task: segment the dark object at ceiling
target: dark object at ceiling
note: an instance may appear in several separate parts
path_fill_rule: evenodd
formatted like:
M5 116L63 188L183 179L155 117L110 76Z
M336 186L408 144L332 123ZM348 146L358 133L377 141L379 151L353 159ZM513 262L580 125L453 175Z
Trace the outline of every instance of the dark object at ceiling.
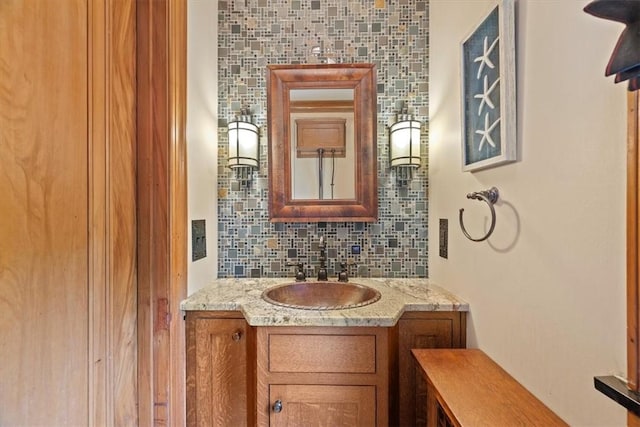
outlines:
M585 12L597 17L624 23L625 27L613 51L605 72L605 76L616 75L614 82L629 81L628 86L629 91L634 91L640 88L640 0L595 0L584 7Z

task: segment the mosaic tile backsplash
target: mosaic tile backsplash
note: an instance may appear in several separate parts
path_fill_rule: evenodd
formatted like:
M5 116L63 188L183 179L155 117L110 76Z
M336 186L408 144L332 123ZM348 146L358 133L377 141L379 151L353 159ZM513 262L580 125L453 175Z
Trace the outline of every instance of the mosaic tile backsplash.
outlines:
M218 65L220 121L219 125L218 204L219 208L218 277L294 277L294 268L287 263L303 262L308 277L314 277L319 263L318 239L323 234L327 242L329 277L335 277L341 262L349 263L351 276L380 277L427 277L427 232L428 184L427 180L428 54L428 2L408 0L383 1L361 0L219 0ZM266 65L271 64L317 63L327 59L345 63L375 63L377 71L378 113L377 131L379 220L374 223L269 223L266 102ZM403 105L422 123L421 148L422 165L407 188L396 186L394 172L389 168L388 128ZM256 124L261 127L260 150L260 169L254 172L251 187L242 189L227 165L227 123L245 107L250 109ZM322 51L320 58L311 51L317 45Z

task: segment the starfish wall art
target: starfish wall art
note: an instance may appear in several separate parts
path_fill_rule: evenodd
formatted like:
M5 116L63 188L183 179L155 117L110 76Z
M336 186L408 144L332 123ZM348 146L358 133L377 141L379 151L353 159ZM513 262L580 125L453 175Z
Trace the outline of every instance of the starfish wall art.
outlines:
M473 170L496 165L515 159L515 132L513 131L515 118L515 101L513 27L513 1L502 1L492 10L468 38L462 43L463 111L463 170ZM504 25L504 19L511 19L512 26ZM510 34L505 34L505 30L510 30ZM503 17L506 12L510 17ZM503 99L506 95L510 99Z

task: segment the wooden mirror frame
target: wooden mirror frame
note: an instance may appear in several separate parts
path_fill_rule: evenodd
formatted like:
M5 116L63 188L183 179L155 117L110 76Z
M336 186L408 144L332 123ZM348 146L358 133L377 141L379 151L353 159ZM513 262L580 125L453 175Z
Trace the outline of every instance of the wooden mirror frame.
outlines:
M374 64L307 64L303 65L267 65L267 110L269 141L268 159L269 165L269 213L271 222L373 222L377 220L378 201L377 196L377 124L376 75ZM292 198L290 145L290 90L295 89L354 89L354 142L357 155L355 169L356 182L355 187L355 200L296 200Z

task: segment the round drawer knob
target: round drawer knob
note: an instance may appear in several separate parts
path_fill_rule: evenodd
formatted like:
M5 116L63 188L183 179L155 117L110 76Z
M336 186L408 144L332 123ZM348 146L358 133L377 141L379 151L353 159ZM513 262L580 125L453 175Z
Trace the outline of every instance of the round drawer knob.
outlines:
M237 331L233 333L232 336L233 341L240 341L242 335L241 331Z
M276 413L280 413L282 410L283 406L281 400L276 400L274 404L273 405L273 411Z

